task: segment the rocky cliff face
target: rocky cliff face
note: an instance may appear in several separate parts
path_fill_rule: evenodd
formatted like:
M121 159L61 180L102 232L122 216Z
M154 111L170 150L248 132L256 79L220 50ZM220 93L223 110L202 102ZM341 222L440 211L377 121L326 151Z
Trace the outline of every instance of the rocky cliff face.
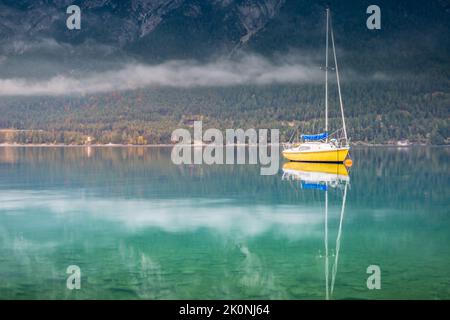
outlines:
M39 39L55 39L62 42L72 43L81 43L88 40L92 40L100 44L106 44L122 48L143 42L163 24L170 35L176 33L210 33L211 38L218 38L225 42L236 45L240 42L244 43L265 26L277 13L283 4L285 0L248 0L244 1L228 0L193 1L185 0L95 0L78 1L82 12L82 29L78 31L69 31L64 27L67 16L65 9L74 2L70 0L56 0L50 1L36 0L8 1L0 1L0 39L2 43L8 42L9 53L22 53L27 49L20 45L21 41L35 41ZM215 20L216 30L205 30L208 26L208 20ZM209 41L207 36L204 41ZM159 45L164 46L164 42Z
M359 54L363 50L370 52L378 50L393 50L405 52L420 49L434 51L438 47L448 49L449 43L448 31L450 27L450 6L446 0L429 0L426 5L419 1L399 0L395 1L383 0L377 2L382 8L382 30L378 32L368 32L365 26L366 8L372 2L364 0L344 1L340 0L318 1L294 0L79 0L0 0L0 64L8 57L15 56L19 57L34 54L50 56L54 59L72 59L86 54L107 59L123 54L153 62L170 59L200 59L217 55L228 55L242 49L264 54L270 54L278 51L283 53L293 48L308 49L322 48L324 12L325 4L329 4L335 14L334 24L340 45ZM73 31L66 29L66 7L75 2L82 8L82 30ZM411 42L417 45L410 48Z

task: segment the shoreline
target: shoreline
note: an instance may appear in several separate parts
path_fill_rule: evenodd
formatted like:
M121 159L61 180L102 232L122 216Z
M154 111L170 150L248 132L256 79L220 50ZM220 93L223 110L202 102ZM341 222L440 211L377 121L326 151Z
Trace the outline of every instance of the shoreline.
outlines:
M65 147L69 147L82 148L91 147L100 148L111 147L115 148L120 147L130 147L134 148L139 147L146 147L150 148L159 147L172 147L176 146L183 147L201 147L210 146L210 144L193 145L183 144L185 145L175 144L147 144L143 145L129 144L95 144L89 145L73 144L69 145L63 144L29 144L7 143L0 143L0 147ZM443 145L423 144L398 145L392 144L377 144L359 143L355 143L351 146L356 147L388 147L403 148L426 147L450 147L448 144ZM229 144L221 146L228 147L232 146L236 147L241 146L249 147L250 146L257 146L259 145L239 144ZM267 146L272 146L272 144L268 143ZM280 146L282 144L274 144Z

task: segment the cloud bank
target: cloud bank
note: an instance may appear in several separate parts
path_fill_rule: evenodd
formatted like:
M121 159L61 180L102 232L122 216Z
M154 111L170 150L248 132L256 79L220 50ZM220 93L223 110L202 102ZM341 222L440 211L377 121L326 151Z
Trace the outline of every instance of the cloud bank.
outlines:
M0 78L0 96L31 96L44 95L55 96L100 93L121 90L131 90L148 87L177 87L181 88L202 87L217 87L241 85L262 85L280 83L307 83L323 81L323 75L318 67L314 67L287 59L283 62L279 63L272 62L267 59L256 56L248 56L238 60L231 60L221 59L215 62L201 64L194 61L171 61L156 65L128 64L118 70L86 73L82 76L77 76L62 74L46 79L8 78Z

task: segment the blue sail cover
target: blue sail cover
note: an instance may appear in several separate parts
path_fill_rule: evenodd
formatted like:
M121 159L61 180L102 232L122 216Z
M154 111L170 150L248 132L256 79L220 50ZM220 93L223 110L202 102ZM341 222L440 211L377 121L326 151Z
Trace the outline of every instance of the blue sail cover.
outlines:
M328 133L326 132L324 133L313 135L301 135L302 139L312 141L317 141L326 139L328 137Z
M314 183L307 183L303 181L301 183L302 189L316 189L324 191L327 191L327 186L326 184Z

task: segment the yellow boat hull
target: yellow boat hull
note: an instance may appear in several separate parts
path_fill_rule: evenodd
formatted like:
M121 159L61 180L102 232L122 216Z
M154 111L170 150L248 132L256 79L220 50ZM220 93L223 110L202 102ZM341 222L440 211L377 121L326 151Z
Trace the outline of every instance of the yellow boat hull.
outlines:
M288 162L283 165L283 170L292 170L306 172L319 172L329 174L334 174L344 176L348 176L348 171L346 167L342 164L330 163L325 163L303 162Z
M292 161L313 162L344 162L348 154L349 150L348 148L341 148L334 150L319 151L309 152L289 152L283 151L283 156L287 159Z

